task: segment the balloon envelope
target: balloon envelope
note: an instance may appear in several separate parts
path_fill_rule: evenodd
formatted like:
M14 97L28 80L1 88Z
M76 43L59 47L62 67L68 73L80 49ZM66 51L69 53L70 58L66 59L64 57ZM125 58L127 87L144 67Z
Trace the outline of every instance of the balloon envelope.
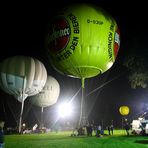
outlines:
M31 96L36 94L40 92L44 86L46 82L47 78L47 72L42 62L34 58L25 56L13 56L15 57L10 57L6 59L3 61L2 62L0 66L0 87L7 93L14 96L17 100L21 102L25 100L28 96Z
M130 110L129 111L129 107L127 106L121 106L119 109L120 114L123 115L128 115Z
M74 5L70 5L65 8L61 11L50 21L48 30L48 34L46 40L46 47L48 51L48 55L51 63L54 68L60 73L79 78L87 78L95 76L104 72L108 70L112 66L115 61L118 51L120 43L120 37L118 28L116 23L114 19L106 12L102 8L91 5L85 4L76 4Z
M56 103L60 93L60 86L58 82L54 77L50 76L48 76L47 79L46 83L41 92L38 94L34 96L30 97L30 100L32 103L33 104L40 107L46 107L52 105Z

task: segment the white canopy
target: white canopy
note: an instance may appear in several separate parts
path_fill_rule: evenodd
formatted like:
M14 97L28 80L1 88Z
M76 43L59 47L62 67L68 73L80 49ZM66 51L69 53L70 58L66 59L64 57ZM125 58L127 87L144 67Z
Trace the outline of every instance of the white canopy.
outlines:
M45 84L47 79L47 72L42 62L34 58L25 56L13 56L15 57L10 57L6 59L1 63L0 68L0 87L7 93L14 96L17 100L21 102L27 98L29 96L35 95L41 91Z
M33 104L40 107L46 107L52 105L56 103L60 93L60 87L58 82L55 78L51 76L47 76L47 80L45 85L40 93L36 95L31 97L30 99L32 103Z

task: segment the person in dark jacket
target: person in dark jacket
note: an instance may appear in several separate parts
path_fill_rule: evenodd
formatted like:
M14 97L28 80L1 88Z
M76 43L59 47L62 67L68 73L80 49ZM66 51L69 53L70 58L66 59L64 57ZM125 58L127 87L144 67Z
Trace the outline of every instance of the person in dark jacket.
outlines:
M128 137L129 135L129 133L130 127L128 123L127 124L126 122L124 127L126 131L127 135Z
M111 135L112 134L113 135L114 128L112 123L110 126Z
M4 133L3 129L5 121L4 123L4 121L0 121L0 148L4 148Z
M109 124L107 127L108 133L110 136L110 132L111 130Z

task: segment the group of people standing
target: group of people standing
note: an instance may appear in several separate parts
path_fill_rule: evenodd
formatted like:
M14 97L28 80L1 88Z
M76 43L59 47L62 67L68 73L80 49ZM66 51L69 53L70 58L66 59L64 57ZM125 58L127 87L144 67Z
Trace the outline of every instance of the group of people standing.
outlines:
M108 133L109 135L113 135L114 128L112 123L111 125L108 125L107 127Z
M77 128L74 130L72 135L75 136L79 136L83 135L92 136L94 131L96 137L102 137L104 134L104 130L101 125L98 125L96 126L92 124L87 124L86 126L82 126L79 128ZM108 135L114 135L114 127L112 123L110 124L106 127L107 132L108 130ZM130 128L129 124L127 122L124 124L124 128L126 132L127 136L129 136L129 132Z
M102 126L100 125L87 124L86 126L82 126L73 130L73 134L72 132L71 136L79 136L83 135L92 136L94 131L96 137L102 137L104 134L104 130ZM114 128L112 123L111 125L107 126L108 134L109 135L113 135L113 132Z

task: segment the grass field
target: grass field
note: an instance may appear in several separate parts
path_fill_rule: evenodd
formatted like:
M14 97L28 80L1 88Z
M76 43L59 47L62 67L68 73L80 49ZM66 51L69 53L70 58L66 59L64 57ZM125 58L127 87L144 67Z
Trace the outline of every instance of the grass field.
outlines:
M59 133L52 132L45 134L35 134L15 135L5 135L5 148L144 148L148 147L148 136L132 136L134 135L126 136L126 135L125 131L119 130L115 130L114 135L112 136L106 135L100 138L94 136L92 137L83 136L77 137L72 137L70 136L72 132L57 132ZM105 133L107 132L106 130Z

